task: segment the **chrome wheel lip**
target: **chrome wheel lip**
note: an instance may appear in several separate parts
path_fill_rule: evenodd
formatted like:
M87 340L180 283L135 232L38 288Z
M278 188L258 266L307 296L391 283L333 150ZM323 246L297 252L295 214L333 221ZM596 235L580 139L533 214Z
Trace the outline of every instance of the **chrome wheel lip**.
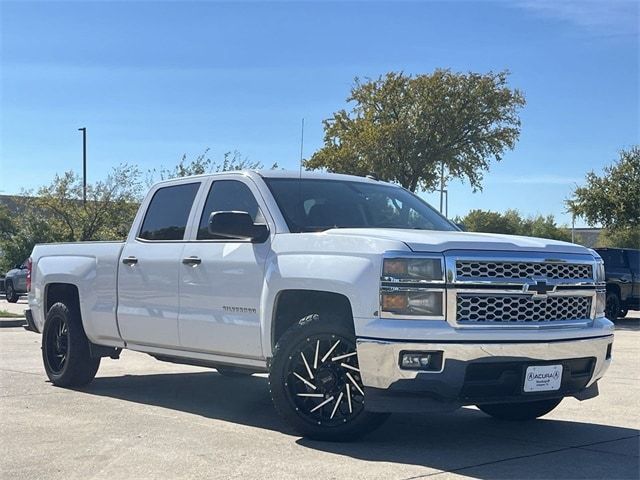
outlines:
M300 418L309 423L329 427L343 425L353 420L364 411L364 389L360 375L355 342L341 335L333 334L314 334L301 341L292 349L286 362L285 395ZM329 382L323 382L323 375L331 377Z

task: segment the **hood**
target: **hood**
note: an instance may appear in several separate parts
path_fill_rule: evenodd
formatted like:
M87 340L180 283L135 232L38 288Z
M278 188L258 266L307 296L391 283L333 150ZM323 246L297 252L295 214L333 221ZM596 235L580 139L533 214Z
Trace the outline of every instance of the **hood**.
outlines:
M546 252L584 254L590 254L589 250L582 246L566 242L540 238L500 234L482 233L455 231L441 231L419 230L356 228L354 229L331 229L324 233L331 235L348 235L399 241L404 243L412 250L416 252L444 252L450 250L518 251L531 252Z

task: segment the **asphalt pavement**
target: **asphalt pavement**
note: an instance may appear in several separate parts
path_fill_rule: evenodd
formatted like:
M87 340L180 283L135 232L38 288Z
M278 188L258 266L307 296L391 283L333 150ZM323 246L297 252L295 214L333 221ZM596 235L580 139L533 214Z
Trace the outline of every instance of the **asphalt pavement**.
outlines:
M125 479L168 478L351 479L401 479L470 477L480 479L639 478L640 424L640 317L619 321L614 350L614 363L600 386L601 396L583 403L569 398L543 419L525 423L499 422L470 407L450 414L396 414L380 429L359 441L345 444L310 441L297 436L276 414L269 399L266 378L262 375L236 379L219 376L214 370L163 363L141 353L124 352L120 360L104 359L95 382L81 390L69 390L51 386L44 373L40 355L40 336L18 328L0 328L0 477L4 479Z

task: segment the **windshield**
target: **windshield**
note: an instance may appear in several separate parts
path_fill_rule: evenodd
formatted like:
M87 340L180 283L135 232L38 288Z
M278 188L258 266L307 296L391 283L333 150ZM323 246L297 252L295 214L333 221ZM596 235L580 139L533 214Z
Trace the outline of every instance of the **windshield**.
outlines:
M454 231L456 227L418 197L401 188L383 184L330 180L284 178L264 178L283 214L291 232L314 232L334 228L385 228Z

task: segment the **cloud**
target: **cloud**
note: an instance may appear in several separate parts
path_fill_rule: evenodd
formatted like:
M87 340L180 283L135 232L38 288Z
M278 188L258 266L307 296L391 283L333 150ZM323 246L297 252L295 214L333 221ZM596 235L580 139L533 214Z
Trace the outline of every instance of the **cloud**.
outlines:
M638 32L639 10L638 3L634 0L517 0L510 4L531 12L539 16L569 22L581 27L602 33L621 34L634 34Z

